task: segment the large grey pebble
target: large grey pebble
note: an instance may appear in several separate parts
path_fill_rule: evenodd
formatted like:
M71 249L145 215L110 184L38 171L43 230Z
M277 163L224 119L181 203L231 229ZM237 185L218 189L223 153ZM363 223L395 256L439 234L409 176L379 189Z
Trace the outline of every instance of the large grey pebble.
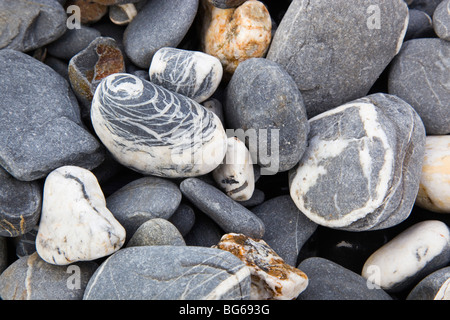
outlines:
M450 300L450 266L448 266L433 272L428 275L419 282L410 292L407 296L405 300Z
M143 223L136 231L132 236L130 240L127 245L127 247L138 246L165 245L186 245L182 235L174 225L165 219L159 218L154 218L156 219L151 219Z
M439 38L445 40L450 41L450 0L443 0L436 9L433 15L433 26L435 31Z

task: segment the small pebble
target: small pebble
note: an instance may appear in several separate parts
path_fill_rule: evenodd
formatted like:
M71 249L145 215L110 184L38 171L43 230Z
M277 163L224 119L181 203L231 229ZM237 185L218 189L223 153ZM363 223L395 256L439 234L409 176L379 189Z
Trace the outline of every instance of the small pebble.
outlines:
M433 27L435 32L438 37L444 40L450 41L450 0L443 0L438 6L434 12L433 17Z
M171 223L165 219L158 218L148 220L141 225L132 236L130 240L127 244L126 247L141 246L164 245L171 245L176 246L185 245L185 242L181 234L175 226Z
M192 228L195 222L196 218L195 213L191 206L185 203L181 203L178 207L168 220L170 222L176 227L183 237L187 235Z

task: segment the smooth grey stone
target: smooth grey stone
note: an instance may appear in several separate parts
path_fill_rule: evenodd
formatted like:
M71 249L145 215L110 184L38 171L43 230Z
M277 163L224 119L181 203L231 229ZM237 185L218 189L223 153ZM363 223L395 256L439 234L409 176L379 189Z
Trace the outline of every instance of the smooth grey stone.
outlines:
M450 41L450 0L443 0L436 9L433 15L433 26L434 30L438 37L444 40Z
M195 222L196 218L195 213L191 206L190 206L185 203L180 203L179 207L176 210L168 220L170 222L176 227L183 236L187 235L192 228Z
M192 246L211 247L217 245L222 237L225 233L217 223L208 216L202 212L195 212L196 216L195 222L190 230L184 237L187 246Z
M88 282L98 267L97 263L91 261L74 263L68 266L58 266L47 263L41 259L37 253L30 254L32 255L22 257L10 265L0 276L0 295L3 300L81 300Z
M313 221L327 227L350 231L361 231L382 229L394 226L405 220L411 213L418 191L425 149L425 131L422 121L412 107L398 97L392 95L377 93L351 102L310 119L311 130L309 138L309 146L298 166L289 174L290 194L300 210Z
M65 32L65 34L47 46L48 53L53 56L67 61L84 49L96 38L101 36L100 31L94 28L83 25L82 24L80 29L70 29Z
M267 54L267 59L277 62L291 75L302 93L309 118L348 102L366 96L376 81L400 49L407 29L408 19L408 8L404 0L384 1L376 1L369 3L365 0L357 0L353 1L341 0L330 1L326 0L293 0L278 27Z
M420 10L426 12L429 16L433 16L433 15L435 11L438 6L443 0L411 0L409 4L408 4L410 8Z
M308 287L298 296L297 300L392 300L392 298L388 293L381 289L368 287L367 280L358 274L331 261L320 257L312 257L304 260L296 267L301 270L307 275L309 280Z
M4 237L0 237L0 274L7 268L9 264L8 257L7 239Z
M182 195L177 185L173 182L163 178L149 176L134 180L113 193L106 200L107 208L112 212L114 216L126 230L127 240L135 233L139 226L148 220L155 218L169 219L178 207L181 201Z
M250 199L243 201L237 201L238 203L247 208L256 206L264 202L265 198L265 193L262 191L258 189L255 189Z
M179 246L145 246L125 248L119 251L106 260L92 277L86 289L84 297L85 300L204 300L208 299L218 300L222 299L229 300L249 299L250 293L250 272L241 260L227 251L212 248Z
M39 179L44 177L53 170L64 165L73 165L82 167L90 170L99 165L104 159L103 148L99 142L84 126L81 120L78 103L67 81L56 72L48 66L21 52L3 48L0 52L0 86L2 90L2 98L0 102L0 116L2 123L0 130L0 165L17 179L27 181Z
M253 150L254 146L250 140L247 145L252 154L252 158L257 160L258 165L271 172L287 171L296 165L305 151L309 125L302 96L291 76L278 63L262 58L252 58L240 63L234 73L226 89L224 110L227 128L248 130L255 131L257 138L257 155ZM278 130L278 140L272 140L276 137L274 130ZM264 130L267 138L264 139L260 130ZM242 141L246 141L239 137Z
M450 55L450 42L436 38L431 39L414 39L405 42L401 51L393 61L390 68L388 82L388 92L399 97L410 104L417 112L420 116L426 128L427 135L442 135L450 133L450 91L449 83L450 61L448 58Z
M163 47L175 47L180 44L193 22L197 12L199 0L154 0L146 3L135 18L128 25L123 36L125 51L127 55L133 63L142 68L147 69L149 68L152 58L156 51Z
M67 31L66 22L67 16L65 11L61 4L53 0L16 0L12 1L8 0L0 0L0 33L2 36L0 39L0 49L5 48L12 49L24 52L30 51L46 45L62 36Z
M208 0L212 5L218 8L223 9L235 8L239 6L248 0Z
M159 218L154 218L156 219L151 219L143 223L136 231L132 236L130 240L127 245L127 247L140 246L165 245L172 245L177 246L186 245L182 235L174 225L165 219Z
M283 195L271 199L251 209L264 223L266 230L262 239L289 265L296 266L298 255L302 247L315 231L318 225L307 218L296 206L289 195Z
M181 182L180 187L182 194L188 199L200 210L206 214L212 219L227 233L241 233L250 237L261 239L264 234L265 227L263 222L256 215L246 208L230 198L220 190L196 178L187 178Z
M406 300L450 300L450 266L435 271L428 275L419 282L410 292L407 296Z
M42 187L40 183L36 181L26 182L17 180L6 171L0 167L0 237L16 237L25 234L35 227L40 217L42 201Z
M405 41L417 38L431 38L436 36L433 27L433 21L430 16L429 16L423 11L418 10L414 9L409 9L409 22L407 32L404 39Z

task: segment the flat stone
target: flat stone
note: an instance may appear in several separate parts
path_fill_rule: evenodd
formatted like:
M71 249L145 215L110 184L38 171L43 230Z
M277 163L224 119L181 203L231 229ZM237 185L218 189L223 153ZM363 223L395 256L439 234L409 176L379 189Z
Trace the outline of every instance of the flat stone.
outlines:
M360 275L330 260L319 257L313 257L303 260L297 267L307 274L309 279L309 286L298 296L297 300L392 300L392 297L382 289L372 286L368 286L367 280Z
M32 230L37 223L40 217L42 200L42 189L40 184L36 181L26 182L17 180L2 168L0 166L0 237L16 237L24 234Z
M152 175L171 178L180 177L199 176L210 172L216 168L222 161L226 151L226 133L218 117L193 100L186 97L172 92L162 87L132 75L118 73L107 77L100 83L93 98L91 110L91 119L95 131L105 146L122 165L146 175Z
M0 102L0 116L2 123L0 130L0 165L17 179L27 181L39 179L44 177L53 170L64 165L73 165L82 167L90 170L96 167L103 161L104 156L102 147L98 140L82 125L78 103L66 80L48 66L25 54L14 50L4 49L0 51L0 85L2 89L2 98Z
M185 203L181 203L178 207L168 220L170 222L176 227L183 237L187 235L192 228L195 223L196 218L195 213L191 206Z
M250 138L247 146L253 157L262 168L265 174L274 173L291 169L299 162L306 148L306 143L309 130L309 125L302 96L291 76L278 63L262 58L253 58L240 63L233 75L226 89L224 113L228 128L237 130L242 129ZM238 136L243 142L244 138Z
M428 275L417 284L410 292L406 298L406 300L450 300L450 267L445 267L436 271L435 271Z
M448 75L450 71L450 63L447 58L450 54L450 42L436 38L428 39L414 39L405 42L400 52L392 62L389 73L388 84L388 89L389 93L397 96L410 104L417 112L420 116L426 128L427 135L440 135L450 133L450 111L448 107L450 104L450 90L448 86Z
M177 47L181 42L191 26L197 13L199 0L154 0L148 2L139 12L132 22L128 24L123 37L126 53L133 63L141 68L148 69L156 51L163 47Z
M105 198L96 178L89 170L73 166L64 166L53 171L46 178L44 187L42 211L36 242L36 251L42 259L49 263L57 265L66 265L78 261L93 260L110 255L121 248L125 240L125 230L107 208Z
M149 70L149 77L150 81L163 87L169 90L186 96L200 103L211 97L218 87L222 79L223 69L219 59L205 53L198 51L185 50L176 48L165 47L160 49L154 54Z
M415 224L403 231L387 243L373 253L366 261L363 267L361 275L365 278L373 281L383 289L389 292L397 292L416 284L427 275L437 270L446 266L450 260L450 229L445 223L438 220L426 220Z
M250 300L291 300L297 298L300 293L308 286L308 277L304 272L285 263L283 259L264 241L250 238L242 234L229 233L224 235L216 247L222 250L229 251L245 263L250 270L252 282Z
M317 224L308 219L296 206L289 195L274 197L251 209L263 222L265 226L265 233L262 239L288 264L292 266L296 266L298 255L302 247L311 236L317 230Z
M440 38L444 40L450 41L450 0L443 0L438 6L434 12L433 17L433 27L436 34Z
M252 212L229 197L220 190L197 178L187 178L181 182L180 187L182 194L188 199L200 210L206 214L220 226L226 233L241 233L250 237L260 239L264 234L265 227L262 221Z
M20 0L10 1L4 0L0 2L0 33L2 36L0 40L0 49L5 48L26 52L36 49L50 43L63 35L66 30L66 22L67 16L63 7L57 2L53 0Z
M425 131L422 121L412 107L396 96L378 93L354 101L321 114L309 120L311 128L309 139L309 146L298 166L290 172L290 194L299 209L314 222L327 227L350 231L361 231L383 229L397 225L409 216L418 191L425 146Z
M127 247L138 246L167 245L171 245L178 246L186 245L182 235L174 225L165 219L155 218L156 219L151 219L143 223L136 231L133 235L130 240L127 244Z
M127 184L109 196L106 200L107 207L126 230L128 239L132 236L141 225L148 220L156 218L169 219L179 206L182 198L181 192L176 184L172 181L157 177L148 176L137 179Z
M210 248L181 246L146 246L142 247L133 247L122 249L105 261L91 278L85 291L84 300L91 300L233 300L248 299L250 295L250 273L247 267L236 257L232 254L222 250Z
M313 1L305 0L293 0L278 26L267 54L267 59L277 62L291 75L303 95L307 113L309 118L353 100L366 96L378 78L401 48L408 24L408 7L403 0L369 3L364 0L351 1L343 0L330 1L326 0Z
M38 253L34 253L28 256L25 256L17 260L8 267L0 276L0 295L3 300L82 300L84 291L90 278L94 273L98 267L97 263L91 261L74 263L69 266L58 266L47 263L39 257Z

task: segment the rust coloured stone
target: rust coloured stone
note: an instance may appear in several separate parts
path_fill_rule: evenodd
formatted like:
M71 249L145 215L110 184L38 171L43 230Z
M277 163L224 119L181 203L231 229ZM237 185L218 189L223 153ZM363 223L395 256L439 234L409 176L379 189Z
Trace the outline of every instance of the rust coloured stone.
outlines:
M108 11L108 6L88 0L70 0L66 2L65 6L66 10L70 5L77 5L80 9L80 22L83 24L89 24L94 23L100 20Z

